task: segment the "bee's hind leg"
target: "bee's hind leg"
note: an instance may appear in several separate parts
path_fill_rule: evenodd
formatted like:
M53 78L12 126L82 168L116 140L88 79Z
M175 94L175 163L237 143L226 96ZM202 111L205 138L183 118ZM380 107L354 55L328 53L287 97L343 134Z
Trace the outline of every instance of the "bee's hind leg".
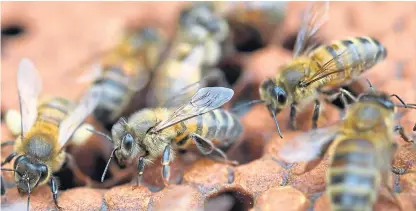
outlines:
M212 155L212 154L214 151L219 154L222 159L216 159L212 158L212 159L217 160L221 162L233 165L238 165L238 162L236 161L230 161L226 155L223 151L215 147L213 143L209 140L197 134L191 134L190 137L194 142L200 152L204 155Z
M170 144L165 147L162 158L162 175L163 181L165 186L168 186L170 177L170 169L171 153L171 146Z
M408 171L408 169L395 166L391 166L391 171L393 172L394 176L394 185L393 189L395 193L397 193L401 192L400 181L400 175L403 175L407 173Z

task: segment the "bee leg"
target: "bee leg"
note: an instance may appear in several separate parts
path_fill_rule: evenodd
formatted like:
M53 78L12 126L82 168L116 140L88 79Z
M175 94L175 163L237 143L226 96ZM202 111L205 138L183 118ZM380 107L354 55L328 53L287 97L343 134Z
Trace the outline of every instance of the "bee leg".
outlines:
M385 181L383 182L385 187L386 187L387 191L391 198L388 200L390 201L400 209L398 210L402 210L400 203L398 199L394 194L394 192L391 188L387 183L387 180L383 180Z
M410 143L414 143L414 140L412 140L408 137L410 136L407 136L402 126L399 124L400 125L396 125L395 130L397 132L399 132L399 134L404 141Z
M4 176L0 175L1 182L0 186L1 184L1 196L5 195L6 191L6 188L3 177Z
M139 157L138 165L137 168L137 172L138 174L136 186L138 186L142 184L142 180L144 171L145 164L144 166L144 159L143 157Z
M162 175L163 181L165 186L168 186L170 177L170 166L169 166L171 158L171 146L170 144L165 147L162 158Z
M9 140L1 143L1 147L9 146L10 145L14 145L15 141L13 140Z
M52 176L50 182L50 186L53 197L54 202L55 206L58 210L62 209L58 204L57 197L58 199L58 184L55 178L55 177Z
M7 156L3 162L1 162L1 166L3 166L8 163L11 162L12 159L16 156L17 156L17 153L15 152L13 152Z
M397 193L401 192L400 181L400 175L403 175L407 173L408 169L395 166L391 166L391 170L393 173L395 178L394 179L394 192Z
M238 162L236 161L229 161L227 157L223 151L215 147L213 143L209 140L197 134L191 134L190 137L194 142L200 152L204 155L209 155L213 153L214 151L216 152L222 157L221 162L227 163L233 165L238 165Z
M289 125L292 130L296 130L297 129L296 118L296 104L294 103L293 102L290 106L290 117L289 124L291 125Z
M317 124L319 116L320 108L320 102L319 100L315 100L315 104L313 113L312 122L312 129L316 129L317 128Z

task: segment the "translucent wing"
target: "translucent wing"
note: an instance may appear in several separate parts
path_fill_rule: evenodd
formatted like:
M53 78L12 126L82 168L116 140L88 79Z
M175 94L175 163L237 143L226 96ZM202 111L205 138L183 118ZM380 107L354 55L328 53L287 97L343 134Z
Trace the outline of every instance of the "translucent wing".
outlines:
M330 83L335 84L340 81L345 81L354 77L358 76L361 71L352 71L350 76L346 76L345 74L341 74L347 70L354 69L362 70L368 64L359 62L358 58L359 54L353 50L347 48L328 61L317 71L312 75L306 77L300 81L299 85L302 87L306 87L315 82L327 77L331 77ZM350 59L355 58L357 59ZM356 75L353 74L356 73Z
M37 116L37 110L38 98L42 89L42 83L41 78L37 70L32 62L28 58L23 58L19 64L17 80L18 86L18 90L20 106L21 118L21 134L24 135L33 125L36 120Z
M325 22L327 21L328 17L329 4L328 0L323 2L315 2L311 3L305 12L304 12L302 20L301 27L298 33L294 49L293 57L296 57L302 54L306 50L306 46L311 39Z
M279 156L288 162L300 162L309 161L319 157L321 153L324 146L328 146L330 142L334 139L338 132L336 125L331 127L315 129L297 136L292 140L287 143L287 144L283 146L279 153Z
M192 98L188 103L176 109L170 117L156 125L152 130L152 132L157 132L177 123L188 119L208 112L217 108L221 106L227 102L231 99L234 93L232 89L221 87L207 87L205 88L201 88Z
M67 142L74 132L91 112L95 109L101 95L101 86L92 86L88 91L81 99L79 103L72 113L60 124L59 133L59 141L62 147Z

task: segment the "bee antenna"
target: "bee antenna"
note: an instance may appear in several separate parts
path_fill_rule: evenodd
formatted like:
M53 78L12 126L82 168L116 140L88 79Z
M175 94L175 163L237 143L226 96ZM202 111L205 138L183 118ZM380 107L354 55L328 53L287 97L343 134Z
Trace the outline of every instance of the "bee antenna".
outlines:
M30 199L31 191L30 186L29 179L27 179L28 193L27 207L27 211L31 210L30 209Z
M373 92L375 91L373 86L369 79L366 78L366 80L369 86Z
M103 173L101 178L101 182L103 182L106 174L107 172L111 161L114 156L115 151L120 148L117 147L113 149L109 158L106 165Z
M1 168L0 170L3 171L11 171L16 172L16 170L8 168Z
M254 100L247 102L239 105L231 110L234 111L234 112L244 107L257 104L261 103L265 103L265 101L263 100Z
M272 105L268 105L268 108L270 112L271 113L276 125L278 133L281 138L283 138L283 136L281 132L279 124L276 116L276 112L274 110L271 106Z
M402 104L405 108L408 108L408 106L399 96L395 94L391 94L390 97L396 97Z
M93 133L97 134L106 138L107 139L111 142L113 142L112 138L106 134L102 132L89 128L87 128L85 129Z

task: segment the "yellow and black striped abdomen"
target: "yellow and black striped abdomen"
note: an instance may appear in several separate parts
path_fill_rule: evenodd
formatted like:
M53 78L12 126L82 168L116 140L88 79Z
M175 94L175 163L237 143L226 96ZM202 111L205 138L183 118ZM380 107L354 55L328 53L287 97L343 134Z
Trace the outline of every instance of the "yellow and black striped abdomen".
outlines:
M103 94L102 92L101 98L99 103L94 111L94 115L98 120L104 124L110 124L114 123L120 114L128 105L132 97L135 92L128 87L128 77L135 77L133 76L129 76L124 73L122 68L118 66L107 66L102 77L94 82L95 85L101 85Z
M59 97L54 97L52 98L47 100L40 103L39 102L38 109L38 114L37 121L46 122L47 122L56 126L57 127L59 127L59 125L69 114L74 109L75 105L67 99Z
M379 183L380 179L379 170L377 167L376 154L374 147L370 141L362 139L347 139L339 142L335 149L333 156L331 159L327 174L327 193L332 206L332 210L372 210L372 207L377 198Z
M376 64L384 60L387 56L387 52L384 46L376 39L369 37L355 37L347 39L336 41L329 45L324 45L316 49L310 53L309 57L315 61L320 67L324 66L329 61L335 58L335 63L327 71L328 73L337 70L345 70L335 74L330 75L328 82L331 84L336 84L348 81L359 75L363 72L371 68Z
M189 146L192 142L192 140L189 140L189 134L194 133L199 135L213 142L218 148L225 149L227 148L239 138L243 131L243 127L239 120L236 116L229 112L225 110L221 109L217 109L202 115L197 116L184 122L184 124L187 129L184 133L177 136L174 142L181 148L185 148Z

